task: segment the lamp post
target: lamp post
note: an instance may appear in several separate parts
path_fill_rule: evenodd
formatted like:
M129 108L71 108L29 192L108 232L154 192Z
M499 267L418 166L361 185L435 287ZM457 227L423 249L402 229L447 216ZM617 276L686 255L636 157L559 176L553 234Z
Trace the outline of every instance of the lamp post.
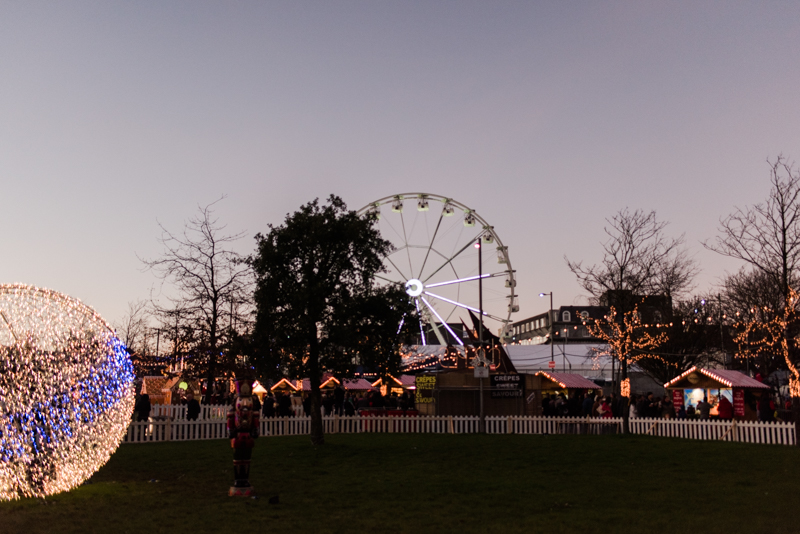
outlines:
M479 298L479 333L478 337L479 345L478 350L479 358L479 365L485 366L486 361L484 357L483 344L483 323L482 284L482 250L481 243L482 235L478 237L474 246L478 251L478 266ZM485 433L484 388L484 379L482 373L479 379L479 432Z
M553 292L545 293L543 292L538 295L542 297L549 295L550 299L550 309L548 318L550 334L549 332L550 339L551 355L551 362L554 362L554 332L553 325L554 321L553 314Z

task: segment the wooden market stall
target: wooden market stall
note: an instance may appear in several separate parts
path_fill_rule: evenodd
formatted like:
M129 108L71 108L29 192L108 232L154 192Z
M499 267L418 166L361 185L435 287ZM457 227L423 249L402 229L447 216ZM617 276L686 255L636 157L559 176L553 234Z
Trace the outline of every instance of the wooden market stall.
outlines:
M365 379L361 378L356 379L344 379L342 383L344 388L347 392L354 393L362 393L373 389L371 383Z
M175 377L167 380L162 390L164 397L164 404L181 404L190 391L198 401L202 393L199 379L187 379L180 377Z
M768 395L770 391L769 386L739 371L699 368L694 366L664 385L665 389L671 392L672 400L676 410L681 406L696 406L699 401L705 398L711 405L711 416L717 416L720 402L725 402L724 398L733 405L733 415L734 419L751 420L757 420L756 401L764 394Z
M578 374L546 371L541 370L533 374L526 375L526 407L526 415L542 415L543 409L543 400L546 395L552 395L564 394L566 399L571 399L575 394L586 393L593 391L602 392L602 388L594 382Z
M169 404L165 401L166 397L164 391L167 383L170 379L163 376L145 376L142 380L142 384L140 393L149 395L150 404Z
M387 381L381 378L371 384L371 386L380 390L382 395L394 393L401 396L403 392L410 390L412 391L416 388L414 375L401 375L399 379L389 374Z
M291 395L299 391L293 382L285 378L283 378L272 386L269 390L273 393L280 393L287 394Z

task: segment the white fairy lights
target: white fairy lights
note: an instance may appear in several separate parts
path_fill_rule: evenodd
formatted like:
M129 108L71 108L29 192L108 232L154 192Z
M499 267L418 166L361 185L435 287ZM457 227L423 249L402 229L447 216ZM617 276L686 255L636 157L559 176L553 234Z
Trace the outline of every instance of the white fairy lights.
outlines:
M125 434L133 408L134 398L132 365L124 346L107 323L93 310L79 301L57 292L19 284L0 286L0 500L10 500L22 497L41 497L70 489L82 483L107 461Z

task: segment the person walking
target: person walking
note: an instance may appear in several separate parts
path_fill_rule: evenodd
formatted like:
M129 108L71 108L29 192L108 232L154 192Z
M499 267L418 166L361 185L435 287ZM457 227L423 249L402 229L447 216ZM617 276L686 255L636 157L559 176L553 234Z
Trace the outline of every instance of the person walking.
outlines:
M345 391L341 384L338 384L334 390L333 401L334 409L334 413L339 416L343 415L343 407L345 396Z
M151 409L151 405L149 395L145 393L141 395L138 401L135 406L135 410L138 414L137 421L148 421Z
M705 397L702 401L698 402L696 410L699 414L699 419L704 420L708 420L709 418L711 406L707 401Z
M718 407L718 412L720 420L731 420L733 417L733 407L731 403L725 396L721 396Z
M189 391L187 395L187 420L192 421L196 421L201 411L201 407L198 401L194 397L193 391Z

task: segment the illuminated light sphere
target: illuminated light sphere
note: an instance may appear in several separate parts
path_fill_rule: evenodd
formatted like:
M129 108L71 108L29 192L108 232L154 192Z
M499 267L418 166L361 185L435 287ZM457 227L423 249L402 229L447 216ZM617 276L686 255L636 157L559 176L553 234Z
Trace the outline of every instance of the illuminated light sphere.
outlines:
M54 291L18 284L0 286L0 500L10 500L22 497L42 497L70 489L82 483L107 461L124 436L132 414L134 401L134 368L125 348L112 329L94 310L75 299Z

